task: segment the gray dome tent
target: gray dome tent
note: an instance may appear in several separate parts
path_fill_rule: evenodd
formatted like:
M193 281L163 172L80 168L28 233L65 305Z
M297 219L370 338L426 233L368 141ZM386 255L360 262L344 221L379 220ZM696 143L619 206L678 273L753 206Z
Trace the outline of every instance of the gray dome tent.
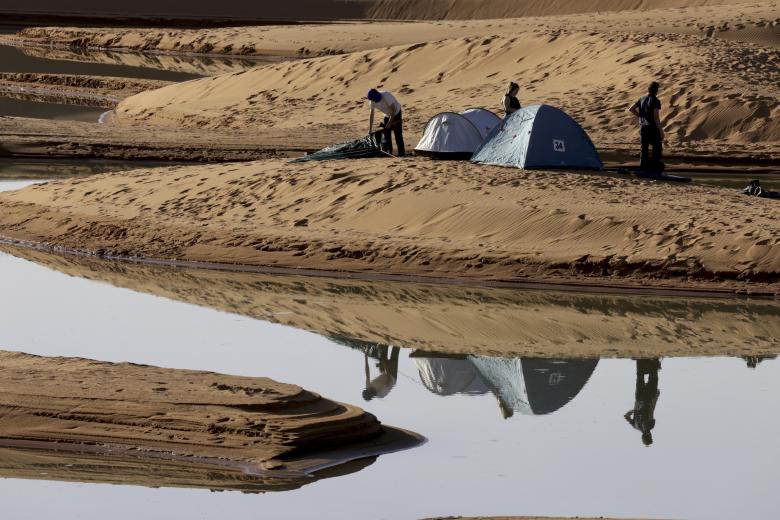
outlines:
M586 169L599 170L603 168L603 164L595 147L586 133L577 122L561 110L547 105L533 105L514 112L492 131L472 157L472 161L484 164L511 166L526 169Z
M426 125L424 133L415 150L418 154L439 158L462 159L469 159L493 129L501 123L501 119L494 113L484 108L471 108L460 113L446 112L438 114L429 120Z

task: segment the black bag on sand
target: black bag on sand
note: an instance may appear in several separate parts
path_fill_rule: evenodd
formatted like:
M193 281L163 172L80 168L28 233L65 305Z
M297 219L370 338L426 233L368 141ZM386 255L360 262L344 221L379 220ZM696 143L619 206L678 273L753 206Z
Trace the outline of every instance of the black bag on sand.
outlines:
M752 180L747 187L742 190L744 194L759 197L773 199L780 199L780 192L766 190L760 186L760 180Z

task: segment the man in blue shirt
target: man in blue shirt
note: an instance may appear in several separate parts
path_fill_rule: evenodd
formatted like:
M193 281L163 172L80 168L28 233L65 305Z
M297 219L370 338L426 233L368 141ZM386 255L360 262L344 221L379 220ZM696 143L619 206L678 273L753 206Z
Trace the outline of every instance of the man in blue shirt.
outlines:
M659 86L658 82L652 82L648 89L648 94L640 99L630 108L630 112L639 119L641 143L641 152L640 169L646 172L660 173L663 171L662 154L664 134L660 120L660 114L661 104L657 97ZM649 152L652 147L652 156Z

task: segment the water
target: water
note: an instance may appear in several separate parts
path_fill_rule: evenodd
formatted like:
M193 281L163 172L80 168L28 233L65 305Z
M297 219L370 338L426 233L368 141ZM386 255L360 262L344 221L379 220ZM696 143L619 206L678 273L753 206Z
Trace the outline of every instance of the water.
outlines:
M34 47L19 47L0 44L0 61L3 72L34 73L64 74L98 76L174 81L182 81L201 76L198 74L175 71L170 71L154 68L121 64L91 60L89 52L85 52L81 60L73 59L80 55L72 51L63 54L71 59L59 59L53 50Z
M70 49L65 50L40 47L18 47L4 44L0 40L0 72L41 73L99 76L157 80L179 82L210 75L239 71L278 60L274 57L256 58L240 58L174 55ZM11 95L0 95L0 115L11 116L96 122L105 109L82 105L47 102L32 98L26 99L22 92Z
M354 473L316 481L297 490L256 495L198 489L152 488L50 480L7 478L0 481L5 513L14 518L212 518L228 514L255 517L259 511L273 518L353 518L420 518L436 515L516 514L661 518L774 518L780 452L776 443L780 430L774 399L780 392L780 362L774 359L730 357L685 358L661 357L659 361L603 358L612 346L655 345L663 355L701 339L701 348L714 341L734 346L757 342L776 351L780 326L776 302L589 295L439 287L381 282L371 283L174 269L10 250L0 255L0 347L42 355L74 356L267 377L299 384L334 399L361 405L386 423L420 432L430 440L423 447L384 456ZM602 358L543 360L489 355L490 348L528 350L530 342L557 353L574 347L600 353ZM650 447L624 416L634 409L655 420ZM637 366L647 373L639 387L637 404Z
M13 190L33 184L53 180L85 176L102 173L124 171L141 168L148 168L170 166L178 163L151 161L132 161L106 160L60 159L56 160L36 158L18 158L0 158L0 192Z

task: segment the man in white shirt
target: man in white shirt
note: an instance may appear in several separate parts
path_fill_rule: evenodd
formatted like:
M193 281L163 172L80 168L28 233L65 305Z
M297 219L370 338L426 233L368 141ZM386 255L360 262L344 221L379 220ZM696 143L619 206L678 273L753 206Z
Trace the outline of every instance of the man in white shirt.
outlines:
M369 134L373 134L373 129L375 110L379 109L385 116L383 121L379 126L384 129L381 131L384 137L384 145L383 149L392 155L392 134L394 134L398 150L398 156L405 156L405 147L403 139L403 126L401 105L391 93L387 92L381 92L375 89L370 89L366 97L370 102L371 108Z

